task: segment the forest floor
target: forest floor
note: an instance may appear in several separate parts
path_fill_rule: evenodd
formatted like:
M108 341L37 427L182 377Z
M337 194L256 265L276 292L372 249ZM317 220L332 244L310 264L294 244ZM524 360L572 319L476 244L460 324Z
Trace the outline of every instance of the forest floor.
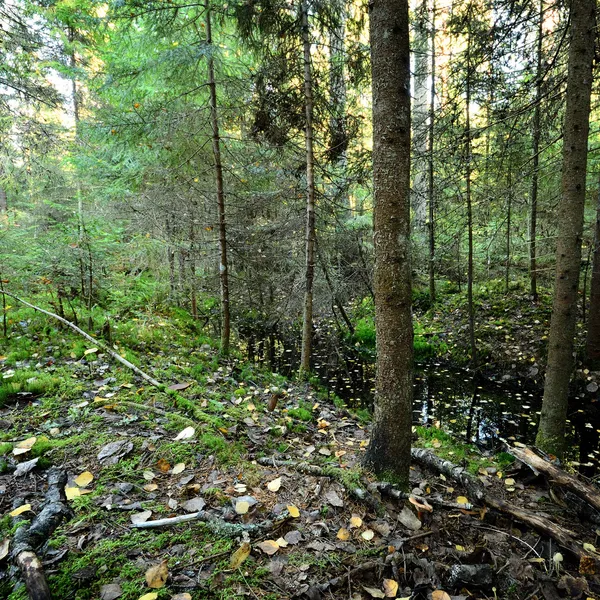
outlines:
M220 360L212 344L177 318L139 313L135 319L115 325L112 339L117 350L171 389L160 391L43 316L23 308L10 324L10 335L0 357L0 598L23 600L28 595L9 559L14 535L22 519L37 515L44 503L48 470L52 465L66 472L71 515L38 550L55 599L150 600L217 598L326 598L363 599L389 597L439 600L477 598L533 599L600 598L597 575L580 576L578 561L546 537L471 498L460 485L415 463L411 471L413 494L430 499L430 506L388 497L369 494L361 500L353 490L366 488L375 479L360 466L369 439L369 424L323 392L304 383L289 381L235 358ZM509 455L484 456L476 448L455 442L440 429L417 429L414 442L463 467L481 482L489 494L534 511L574 532L579 543L596 544L600 531L577 516L572 505ZM135 524L200 512L200 519L153 529L134 528ZM10 515L11 510L29 504L19 518ZM274 411L267 405L278 400Z

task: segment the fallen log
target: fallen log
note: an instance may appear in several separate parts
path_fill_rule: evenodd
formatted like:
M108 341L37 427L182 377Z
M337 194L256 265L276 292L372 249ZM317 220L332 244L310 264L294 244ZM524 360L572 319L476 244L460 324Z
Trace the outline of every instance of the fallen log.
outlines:
M56 314L41 308L24 300L12 293L5 290L0 290L0 294L8 296L35 310L60 321L96 346L99 346L103 351L147 381L152 385L160 389L164 389L164 385L160 383L149 375L111 349L104 343L94 338L74 324L66 319Z
M594 571L598 573L598 560L583 549L582 543L577 540L575 533L553 522L545 515L537 514L531 511L519 508L500 499L494 497L487 493L480 481L461 468L438 457L429 450L415 447L412 451L413 459L430 468L438 471L462 484L469 494L483 502L488 506L508 515L529 526L537 531L554 539L565 549L580 560L580 570L584 565L587 571L593 564Z
M600 511L600 492L596 489L541 457L529 448L508 447L508 452L514 456L533 470L541 473L548 477L552 482L561 486L567 488L595 509Z
M71 514L65 495L64 489L67 482L66 472L54 467L48 470L48 489L43 507L39 514L29 524L25 522L18 528L14 536L14 546L11 553L11 559L20 570L28 592L30 600L51 600L51 594L42 565L36 554L37 549L48 539L64 518L69 518ZM21 502L17 499L14 503Z

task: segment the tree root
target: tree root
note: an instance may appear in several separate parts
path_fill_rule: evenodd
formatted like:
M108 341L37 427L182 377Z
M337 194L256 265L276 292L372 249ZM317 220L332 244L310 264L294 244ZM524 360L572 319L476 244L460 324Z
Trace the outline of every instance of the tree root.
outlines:
M71 512L67 505L64 489L67 482L67 475L58 468L53 467L48 472L48 489L44 506L41 511L30 524L25 523L18 528L14 537L14 546L11 553L11 558L21 571L29 596L31 600L51 600L51 594L42 565L35 551L48 539L59 525L63 519L71 517ZM16 499L14 504L20 504L22 500ZM17 522L22 519L16 517Z

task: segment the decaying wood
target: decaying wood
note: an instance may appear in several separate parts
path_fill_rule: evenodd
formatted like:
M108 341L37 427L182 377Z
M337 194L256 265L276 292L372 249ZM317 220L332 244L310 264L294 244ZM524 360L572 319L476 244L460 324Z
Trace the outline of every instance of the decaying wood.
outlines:
M46 542L64 518L70 517L71 512L67 505L64 489L67 482L66 473L54 467L48 471L48 488L44 505L40 512L31 523L24 522L17 530L14 537L14 546L11 553L11 559L20 570L31 600L50 600L51 594L42 565L36 554L36 550L45 542ZM20 504L21 500L14 501ZM17 516L16 521L21 520Z
M193 521L200 521L206 524L207 528L213 533L227 537L233 537L245 534L261 534L279 527L288 518L284 518L277 521L267 520L257 523L244 524L227 522L220 518L205 511L199 511L199 512L168 518L131 524L132 528L144 529L166 527L170 527L182 523Z
M329 477L334 479L340 483L352 497L376 511L380 508L380 503L375 496L365 489L359 486L348 487L342 479L343 470L333 467L323 467L305 462L296 462L288 460L277 459L273 457L259 457L256 462L264 466L287 467L302 473L322 477Z
M433 506L450 509L469 510L473 509L473 505L469 503L464 504L446 501L435 497L423 497L400 490L392 484L388 482L374 482L368 486L369 491L375 490L381 493L400 501L406 500L411 498L422 504L429 504Z
M529 448L522 448L510 447L508 451L519 460L534 470L544 474L554 483L567 488L577 495L596 510L600 511L600 494L598 490L580 480L576 477L566 472L555 465L545 460Z
M165 386L111 349L107 345L91 336L71 322L64 318L56 314L36 306L5 290L0 290L0 294L8 296L35 310L58 320L82 336L96 346L100 347L103 351L147 381L152 385L160 389Z
M486 493L481 482L467 472L462 468L440 458L427 449L415 448L412 452L413 459L430 468L438 471L462 484L469 495L483 502L488 506L511 516L541 533L554 539L565 549L569 551L580 560L585 560L597 565L597 560L589 554L583 550L582 544L576 540L575 533L553 522L545 515L535 513L515 506Z

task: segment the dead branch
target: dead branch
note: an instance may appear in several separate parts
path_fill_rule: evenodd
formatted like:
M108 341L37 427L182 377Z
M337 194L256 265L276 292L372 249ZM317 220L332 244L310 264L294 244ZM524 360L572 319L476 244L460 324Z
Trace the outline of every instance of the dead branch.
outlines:
M42 565L35 551L48 539L64 518L70 517L71 512L67 505L64 489L67 482L66 472L54 467L48 471L48 489L45 502L41 511L30 524L24 523L17 530L14 537L14 547L11 553L11 558L21 571L29 596L31 600L51 600L51 594ZM14 503L21 503L19 499Z
M554 483L567 488L595 509L600 511L600 494L598 490L589 485L551 463L545 460L529 448L523 448L509 447L508 452L535 471L541 472L545 475Z
M0 290L0 294L6 295L39 312L56 319L66 325L73 330L96 346L101 347L103 351L147 381L152 385L160 389L165 387L160 383L149 375L130 362L108 347L107 345L91 336L71 322L56 314L36 306L5 290Z

